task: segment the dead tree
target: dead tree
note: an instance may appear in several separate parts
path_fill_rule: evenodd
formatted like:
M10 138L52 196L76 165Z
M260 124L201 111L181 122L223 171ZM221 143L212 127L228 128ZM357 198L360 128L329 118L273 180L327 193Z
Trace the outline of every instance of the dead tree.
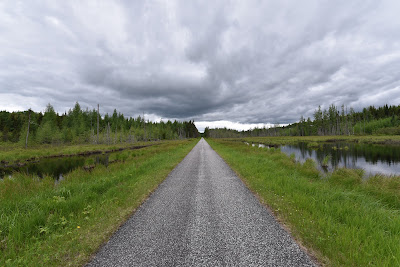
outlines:
M99 144L99 105L98 103L97 116L97 144Z
M146 134L146 128L145 125L146 127L145 123L146 125L145 121L144 112L143 113L143 129L144 127L143 137L144 141L147 141Z
M107 144L110 145L111 139L111 131L109 122L108 121L107 128Z
M29 110L28 125L26 139L25 145L25 149L27 148L28 142L29 133L30 125L31 111L31 109L29 109Z

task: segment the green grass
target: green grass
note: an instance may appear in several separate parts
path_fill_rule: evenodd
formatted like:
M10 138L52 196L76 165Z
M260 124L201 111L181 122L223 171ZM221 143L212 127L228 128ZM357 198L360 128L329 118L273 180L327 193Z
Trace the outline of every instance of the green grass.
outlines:
M321 177L313 161L308 160L303 164L299 163L277 150L255 148L236 141L208 139L209 143L240 176L249 188L260 197L262 201L268 205L281 222L287 225L296 239L311 250L320 263L330 266L400 266L400 177L389 177L375 176L366 181L362 179L363 172L359 170L339 169L327 176Z
M312 149L318 149L320 147L320 143L312 141L313 142L309 142L307 145L307 147L311 148Z
M338 141L351 142L355 142L373 144L393 144L400 145L400 135L386 136L374 136L371 135L367 136L306 136L302 137L296 136L297 137L288 136L266 137L253 137L224 139L227 140L234 140L243 142L254 143L260 143L268 145L279 145L292 144L300 142L306 142L311 143L310 146L317 147L317 144L323 142L334 142Z
M57 155L75 155L79 153L95 151L107 151L119 149L123 149L138 146L150 145L159 144L165 141L154 142L137 142L133 144L131 143L122 143L110 145L101 144L97 145L90 144L78 145L37 145L29 147L26 149L17 144L11 143L0 143L0 161L5 161L10 162L21 161L33 158L39 158L52 156Z
M55 184L53 179L47 177L41 180L36 178L20 174L13 175L13 178L0 181L0 266L80 266L89 260L91 256L132 213L197 143L198 139L182 141L170 141L138 150L124 151L123 161L105 167L100 165L90 172L79 169L69 173L61 183Z

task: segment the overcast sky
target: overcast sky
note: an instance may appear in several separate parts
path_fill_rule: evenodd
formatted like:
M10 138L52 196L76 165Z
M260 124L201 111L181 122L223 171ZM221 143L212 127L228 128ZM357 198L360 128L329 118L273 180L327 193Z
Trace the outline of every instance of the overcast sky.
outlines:
M59 112L67 111L77 100L83 108L95 108L99 102L102 112L111 112L115 108L127 116L137 116L143 113L152 120L167 119L194 119L201 131L206 126L225 126L238 129L277 123L291 123L299 120L300 116L311 117L318 104L325 108L332 103L339 106L343 104L358 110L369 105L400 105L400 1L353 0L277 1L244 0L232 1L172 1L111 1L0 0L0 110L10 111L31 109L42 112L48 102Z

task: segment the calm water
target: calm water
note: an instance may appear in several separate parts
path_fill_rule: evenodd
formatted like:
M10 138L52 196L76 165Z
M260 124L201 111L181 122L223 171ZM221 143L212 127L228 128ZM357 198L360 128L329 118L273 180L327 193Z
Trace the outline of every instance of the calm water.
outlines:
M326 155L330 157L328 164L328 171L338 167L355 168L360 168L365 170L366 175L382 174L391 175L400 175L400 147L398 146L379 145L369 144L347 143L334 143L324 144L316 149L309 148L306 143L300 143L296 145L286 145L280 147L281 151L289 155L294 153L296 159L303 162L308 158L310 158L317 162L320 167Z
M400 146L368 144L350 143L338 142L340 143L328 143L322 144L317 148L310 148L307 143L299 143L295 145L285 145L280 147L280 150L288 155L294 154L296 159L301 162L303 162L308 158L313 159L321 170L330 171L338 167L355 168L364 170L366 175L368 176L376 174L395 175L400 175ZM322 163L326 156L330 157L327 168L322 168ZM258 147L265 147L265 145L259 144Z
M42 159L38 162L33 162L26 165L22 167L18 167L0 168L0 179L11 176L13 172L24 172L24 173L36 175L42 178L44 175L48 175L58 180L62 180L64 175L77 168L89 165L96 164L100 164L108 166L109 153L107 154L102 154L86 156L61 157L57 158L46 158ZM112 153L118 153L117 151Z

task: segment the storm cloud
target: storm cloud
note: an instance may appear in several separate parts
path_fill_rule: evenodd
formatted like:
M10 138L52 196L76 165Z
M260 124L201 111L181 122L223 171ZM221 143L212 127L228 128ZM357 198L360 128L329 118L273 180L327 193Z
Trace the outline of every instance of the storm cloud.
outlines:
M99 102L103 112L111 112L114 108L128 116L137 116L145 112L150 118L179 119L194 119L201 127L229 125L239 129L240 124L252 125L296 122L302 116L311 117L318 104L325 108L331 104L348 106L358 110L369 105L400 105L400 21L398 17L399 1L196 1L44 1L6 1L0 1L0 110L43 110L47 103L51 103L59 113L66 111L78 100L82 107L95 108Z

